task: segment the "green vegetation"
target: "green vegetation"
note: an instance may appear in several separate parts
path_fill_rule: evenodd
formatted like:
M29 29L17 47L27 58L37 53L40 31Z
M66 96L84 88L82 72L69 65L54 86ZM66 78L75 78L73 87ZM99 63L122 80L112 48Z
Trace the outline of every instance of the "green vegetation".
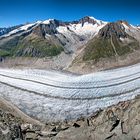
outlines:
M86 48L84 53L83 60L85 61L94 60L95 62L99 61L100 58L108 58L116 55L116 54L112 45L111 43L111 39L96 38L96 39L90 42ZM113 36L112 41L115 47L116 53L117 51L117 55L121 56L122 55L132 52L132 51L137 49L139 48L139 44L135 39L133 42L126 44L124 44L119 40L115 37L114 38Z
M0 49L0 57L5 57L10 55L11 54L7 51L3 50Z
M63 51L63 48L60 46L53 45L49 43L44 39L40 38L29 38L31 39L24 40L18 44L16 48L13 50L13 54L15 54L17 56L21 56L36 57L54 56L55 56L59 54Z
M48 42L46 41L48 40L38 37L30 37L26 38L20 37L21 38L17 38L13 40L15 42L11 42L13 41L11 40L2 46L0 48L1 48L0 52L0 56L13 56L17 57L15 56L32 57L46 57L55 56L59 54L63 51L63 48L60 46L55 45Z

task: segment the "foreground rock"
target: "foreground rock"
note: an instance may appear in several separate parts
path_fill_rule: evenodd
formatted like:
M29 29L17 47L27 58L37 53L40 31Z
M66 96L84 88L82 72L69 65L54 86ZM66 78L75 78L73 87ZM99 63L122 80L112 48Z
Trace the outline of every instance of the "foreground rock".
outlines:
M140 138L140 97L138 97L138 98L132 101L122 102L115 106L110 107L102 111L100 111L95 114L91 117L86 119L81 119L75 122L77 124L75 127L71 127L65 131L62 131L53 139L58 140L63 140L67 139L72 140L108 140L106 139L113 140L139 140Z
M140 97L138 97L132 101L122 102L114 106L108 108L104 110L101 110L93 114L91 117L87 118L80 118L79 120L73 121L69 121L54 123L49 124L47 123L44 125L38 123L32 120L31 122L23 117L16 116L16 115L12 113L14 111L7 110L4 106L0 106L0 140L55 140L139 140L140 138Z

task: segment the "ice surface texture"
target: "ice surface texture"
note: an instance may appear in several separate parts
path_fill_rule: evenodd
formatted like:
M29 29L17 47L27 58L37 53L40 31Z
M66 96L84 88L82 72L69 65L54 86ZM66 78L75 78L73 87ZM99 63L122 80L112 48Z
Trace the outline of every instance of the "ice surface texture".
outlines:
M76 119L82 116L86 117L92 115L96 111L103 108L111 105L116 104L121 101L125 101L131 99L140 94L140 64L131 66L112 70L111 70L94 73L86 75L82 75L78 76L54 71L49 71L33 69L20 70L18 69L0 69L0 95L10 101L16 105L23 111L29 115L35 117L44 121L58 121L62 120Z

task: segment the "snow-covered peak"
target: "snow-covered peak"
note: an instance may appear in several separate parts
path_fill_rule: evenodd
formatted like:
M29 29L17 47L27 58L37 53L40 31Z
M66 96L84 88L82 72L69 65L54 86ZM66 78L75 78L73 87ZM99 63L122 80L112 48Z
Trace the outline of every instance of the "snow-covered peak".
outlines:
M128 23L129 22L123 21L121 23L125 29L126 30L131 30L129 31L134 30L138 30L138 27Z
M34 26L36 23L29 23L31 24L26 24L14 30L13 30L7 34L6 34L2 37L7 37L22 31L25 31Z
M89 16L90 19L97 20L97 19L91 16Z
M108 23L107 22L99 20L93 17L89 16L86 16L84 17L78 21L83 24L87 22L93 24L94 25L95 24L100 25Z
M49 19L42 22L44 24L50 24L51 21L54 21L54 19Z
M127 31L130 27L123 22L122 24Z
M98 23L99 25L108 23L108 22L100 20L97 19L91 16L88 17L91 19L92 19Z
M43 22L39 20L40 21L36 21L37 24L39 24Z
M123 27L124 25L125 30L130 30L128 31L137 30L140 29L138 27L131 24L129 24L126 22L122 22Z
M76 24L78 25L74 24L70 26L69 25L70 30L71 30L80 35L90 34L94 34L98 32L99 30L100 29L104 26L99 26L96 24L93 25L93 24L87 22L85 23L84 23L83 27L82 24Z
M77 23L70 23L70 24L65 26L61 26L57 27L57 31L62 34L63 34L67 37L68 36L72 36L70 35L74 33L79 36L84 36L82 37L87 38L89 39L96 35L99 31L100 29L104 27L107 23L108 22L102 22L102 25L100 21L100 25L99 23L95 23L89 22L85 20L85 21Z
M140 25L135 26L138 28L136 29L140 29Z
M138 28L138 27L131 24L130 24L123 22L122 24L124 28L126 33L131 36L137 40L139 40L140 38L140 28Z
M132 28L136 30L140 29L139 27L138 29L138 27L131 24L130 24Z
M34 23L32 24L27 24L17 29L20 30L26 30L36 24Z

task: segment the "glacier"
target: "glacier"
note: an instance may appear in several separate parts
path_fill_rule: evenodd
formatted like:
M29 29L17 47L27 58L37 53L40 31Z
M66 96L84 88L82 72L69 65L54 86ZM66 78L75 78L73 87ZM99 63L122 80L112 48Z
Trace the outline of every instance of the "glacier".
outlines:
M27 114L43 121L51 122L68 120L77 119L81 117L87 117L92 116L94 112L109 106L119 103L119 102L129 100L134 98L140 94L140 64L134 64L136 65L109 70L102 71L94 73L83 75L78 75L57 71L51 71L35 69L8 69L0 68L0 96L11 102L24 112Z

